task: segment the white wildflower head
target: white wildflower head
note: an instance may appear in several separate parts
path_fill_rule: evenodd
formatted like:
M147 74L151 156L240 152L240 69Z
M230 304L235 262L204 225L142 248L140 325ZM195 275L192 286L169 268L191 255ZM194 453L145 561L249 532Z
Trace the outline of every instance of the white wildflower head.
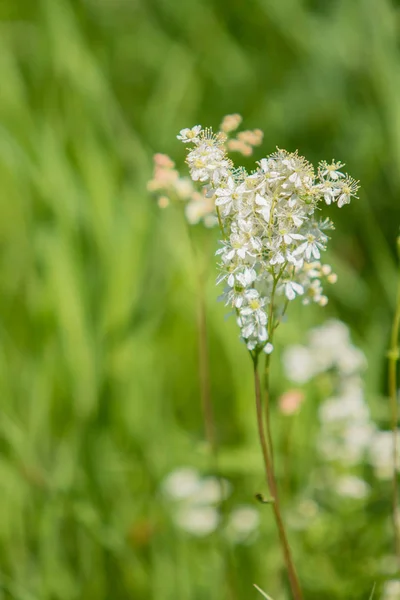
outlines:
M321 263L321 255L326 248L329 230L333 229L332 221L317 217L320 204L337 204L339 208L348 203L357 193L358 183L342 171L343 165L340 161L321 162L317 170L303 157L280 149L256 163L254 171L248 173L243 167L235 165L229 156L229 152L239 152L245 156L252 154L254 147L262 144L263 132L258 129L236 132L242 120L239 114L225 116L217 133L199 126L182 129L177 137L189 147L186 160L190 173L190 178L180 176L172 160L167 155L157 154L154 158L155 165L153 178L147 188L157 194L159 207L165 208L172 202L184 202L185 214L189 224L202 223L208 227L219 224L222 236L221 246L218 252L220 274L217 281L226 285L222 298L236 313L238 325L249 350L255 355L264 350L267 354L273 350L271 335L286 311L287 304L299 297L304 305L313 302L325 307L328 301L322 283L335 283L337 278L330 266Z
M326 248L328 237L327 232L334 227L330 220L317 217L320 203L345 205L356 195L359 184L341 171L343 164L337 161L331 163L321 162L316 172L311 164L303 157L280 149L257 163L254 171L249 173L242 167L236 167L228 156L228 150L239 150L244 154L250 154L254 145L261 143L263 133L259 130L240 132L235 139L228 140L227 134L239 125L238 115L229 115L220 126L223 131L215 134L209 129L183 130L178 138L190 146L186 157L192 180L205 186L208 196L214 198L216 211L223 238L218 251L220 274L218 281L225 284L224 299L236 312L238 325L249 350L256 354L265 348L271 352L270 337L286 310L287 304L298 297L306 304L313 302L325 307L328 299L323 290L323 282L334 283L336 278L329 265L320 264L321 255Z
M212 476L204 477L195 469L188 467L183 467L175 470L166 476L161 485L163 496L171 502L173 520L176 526L192 535L200 537L207 536L215 531L219 523L220 517L218 509L218 505L230 495L232 487L229 481L223 478L218 479Z
M309 333L307 345L297 345L288 347L283 354L283 364L285 373L288 379L299 384L305 384L317 376L323 374L324 381L332 386L332 395L324 400L320 405L319 410L320 429L317 446L324 459L342 466L355 465L362 461L374 438L376 429L371 418L362 383L362 375L366 367L366 357L352 342L349 329L344 323L338 320L330 320L322 325L312 329Z
M400 579L392 579L387 581L386 581L383 587L383 591L382 598L384 600L400 600Z

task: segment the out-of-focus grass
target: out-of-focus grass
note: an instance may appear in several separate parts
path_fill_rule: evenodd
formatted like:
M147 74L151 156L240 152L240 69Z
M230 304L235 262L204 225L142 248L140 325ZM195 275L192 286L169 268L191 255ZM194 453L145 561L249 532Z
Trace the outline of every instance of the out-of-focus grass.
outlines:
M362 183L361 199L337 213L330 259L339 276L327 310L293 308L288 323L280 333L281 344L302 339L309 325L334 314L349 323L370 364L366 379L370 407L385 421L385 353L394 298L394 242L400 222L400 131L399 12L387 0L322 3L291 0L252 0L245 4L233 1L91 0L2 0L0 7L0 280L0 598L25 599L219 599L228 597L225 569L217 542L193 542L172 527L159 487L162 476L183 463L209 469L199 404L194 263L184 222L171 212L159 214L145 190L154 150L183 157L174 136L180 128L198 122L217 125L223 113L241 112L247 126L265 129L264 154L278 146L299 150L312 159L339 157ZM211 264L207 287L212 389L222 449L221 468L235 483L235 502L247 502L263 486L256 438L248 357L238 342L234 321L224 321L224 308L215 303L213 233L206 249ZM369 568L378 552L389 552L374 530L373 516L345 514L336 522L325 519L313 537L293 535L307 598L358 598L370 590ZM250 598L254 580L277 598L282 566L269 509L262 507L262 536L255 546L234 551L234 598ZM316 407L303 415L297 427L297 447L306 446ZM293 467L299 477L308 471L314 454L311 447ZM275 376L274 393L284 390L285 381ZM389 510L389 500L377 500L376 511ZM346 527L350 546L341 545Z

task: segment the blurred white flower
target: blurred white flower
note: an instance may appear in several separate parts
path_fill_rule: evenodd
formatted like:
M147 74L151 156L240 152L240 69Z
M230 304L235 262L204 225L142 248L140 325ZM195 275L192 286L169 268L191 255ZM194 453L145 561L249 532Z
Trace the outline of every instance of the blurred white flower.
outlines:
M321 326L314 328L309 334L309 343L305 346L294 345L288 348L283 356L283 365L287 378L297 383L305 383L318 374L329 373L337 394L325 400L319 408L319 416L321 427L317 442L320 453L329 461L337 461L347 465L358 464L364 457L376 430L371 420L370 413L365 400L361 375L366 366L366 360L364 354L352 344L348 327L339 320L331 320ZM330 276L331 272L329 267L325 266L325 275Z
M185 207L185 215L190 225L194 225L203 220L205 227L213 227L218 221L216 216L212 214L213 208L213 199L197 193L193 193L192 197L187 203Z
M196 536L206 536L213 532L218 525L219 517L217 505L229 496L232 486L226 479L219 479L213 476L203 477L194 469L182 466L166 476L161 485L162 492L172 501L172 519L178 527Z
M305 383L311 379L316 374L314 361L311 352L307 347L299 345L292 345L285 350L283 354L283 364L286 376L290 380L296 383Z
M219 516L217 511L214 507L208 506L183 506L179 508L174 517L174 521L180 528L193 535L201 537L209 535L215 531L219 522Z
M347 326L341 321L335 319L331 319L322 325L312 330L309 335L310 345L315 348L321 349L325 348L327 352L331 352L335 355L337 353L337 349L345 347L349 344L349 331Z
M213 504L217 504L228 497L231 491L231 485L227 480L223 479L219 480L215 477L208 477L201 480L199 488L196 492L195 496L192 497L192 502L197 505Z
M393 472L393 435L391 431L376 431L371 440L369 451L369 461L373 467L377 477L384 480L392 478ZM400 448L399 450L399 459L400 457ZM398 429L397 435L399 435L399 431Z
M234 543L242 543L248 541L257 530L259 526L260 520L258 511L254 508L250 506L242 505L233 510L229 517L227 528L227 535Z
M368 408L365 403L363 389L354 387L356 388L347 391L351 393L345 393L345 395L328 399L321 405L319 412L320 420L324 423L332 423L343 420L356 422L364 422L368 421L370 416Z
M364 370L366 366L366 358L363 352L357 348L351 345L342 348L342 350L337 358L337 365L340 373L344 375L348 375L359 372Z
M358 477L351 475L344 475L339 478L336 482L335 489L337 494L341 496L357 499L362 499L366 497L369 493L370 487L364 480Z
M284 354L283 362L286 375L290 380L299 383L305 383L316 375L335 368L340 376L344 377L359 373L366 367L366 360L364 354L357 348L351 344L349 330L345 324L338 320L331 320L323 325L315 328L309 333L309 342L307 346L301 346L295 345L288 348ZM329 269L324 270L329 273Z
M340 458L344 463L350 465L357 464L362 461L371 442L371 439L375 431L375 426L371 423L359 423L355 422L347 425L343 433L342 439L343 443Z
M382 600L400 600L400 579L392 579L384 583L382 596Z
M201 486L201 479L198 472L196 470L189 467L184 467L175 470L164 479L162 483L162 491L171 498L178 500L188 498L197 494Z

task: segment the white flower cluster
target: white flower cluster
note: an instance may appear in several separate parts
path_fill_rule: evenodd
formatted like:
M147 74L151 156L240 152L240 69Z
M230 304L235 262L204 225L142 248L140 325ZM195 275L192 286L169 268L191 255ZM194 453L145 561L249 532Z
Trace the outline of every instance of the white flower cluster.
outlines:
M173 501L173 520L177 527L196 537L205 537L213 533L220 524L221 516L217 506L231 494L231 484L225 479L219 480L213 476L203 477L196 470L189 467L182 467L170 473L162 483L162 492L168 499ZM232 543L250 543L254 538L259 526L259 515L256 509L247 505L240 505L231 510L223 527L223 531L227 539Z
M155 193L158 199L159 208L165 209L172 203L183 205L187 221L191 226L201 223L210 228L218 224L215 208L215 196L204 188L199 190L189 177L180 175L176 169L175 164L170 157L164 154L158 153L153 156L154 163L153 176L147 186L149 191ZM242 120L241 116L237 114L225 115L219 127L220 140L225 146L224 152L238 152L245 156L251 155L255 146L261 145L264 133L258 129L239 132L236 137L232 137L233 132L238 128ZM202 129L198 126L191 129L182 130L179 138L186 142L195 139Z
M191 147L186 158L192 180L203 184L207 196L215 198L215 205L223 238L218 253L220 260L220 274L218 281L227 284L222 298L235 310L242 335L250 351L273 350L267 338L285 312L287 304L297 296L302 296L304 304L313 301L323 305L328 302L321 285L323 277L333 283L336 279L329 265L323 265L319 262L321 251L325 250L328 238L326 231L333 227L329 219L320 220L315 216L320 202L337 203L339 207L350 202L351 197L356 195L358 183L340 171L342 164L321 162L316 174L310 163L296 153L280 150L258 162L255 170L249 175L244 168L236 168L227 155L226 136L224 132L215 133L198 125L193 128L182 130L178 138Z
M324 400L319 409L321 428L318 440L319 451L325 459L343 466L356 466L365 460L371 464L377 477L381 479L390 479L393 472L393 432L378 429L372 420L365 398L362 380L362 374L366 367L366 359L363 353L352 344L348 327L339 320L331 320L323 325L310 331L308 344L291 346L283 353L283 364L287 378L295 383L306 383L319 374L330 374L335 395Z
M383 587L382 600L400 600L400 579L393 579L385 582Z
M305 383L317 375L334 369L340 381L348 382L351 375L353 381L360 385L359 374L366 368L366 359L362 351L351 343L349 330L346 324L336 319L330 319L322 325L311 330L308 335L308 343L304 345L291 345L283 352L283 364L287 378L296 383Z

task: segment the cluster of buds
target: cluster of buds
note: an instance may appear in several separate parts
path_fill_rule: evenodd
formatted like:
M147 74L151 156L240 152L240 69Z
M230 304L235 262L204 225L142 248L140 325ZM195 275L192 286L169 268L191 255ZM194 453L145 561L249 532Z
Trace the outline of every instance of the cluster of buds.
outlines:
M159 208L167 208L171 202L183 204L187 221L192 225L202 222L207 228L218 224L215 209L215 199L212 190L196 187L190 178L180 175L176 169L175 164L169 156L159 153L154 155L154 166L153 177L149 182L147 187L149 191L157 195ZM245 156L252 155L253 147L262 143L264 133L258 129L239 132L236 137L232 137L242 121L242 117L236 113L224 117L219 129L218 137L224 148L224 152L238 152ZM193 135L202 128L195 127L191 130L184 130L189 136Z
M148 182L147 189L158 196L158 204L160 208L166 208L173 202L183 204L187 221L192 225L194 225L202 221L206 227L212 227L218 223L215 213L215 209L213 199L207 196L204 190L196 188L189 177L181 177L179 173L175 168L175 164L167 155L158 153L154 157L154 165L153 178Z
M253 152L253 147L261 144L263 140L263 132L259 129L255 129L253 130L247 130L238 133L235 138L227 139L226 144L227 150L231 152L238 152L245 156L250 156ZM226 115L219 127L219 131L228 135L237 130L242 121L242 117L238 114Z

